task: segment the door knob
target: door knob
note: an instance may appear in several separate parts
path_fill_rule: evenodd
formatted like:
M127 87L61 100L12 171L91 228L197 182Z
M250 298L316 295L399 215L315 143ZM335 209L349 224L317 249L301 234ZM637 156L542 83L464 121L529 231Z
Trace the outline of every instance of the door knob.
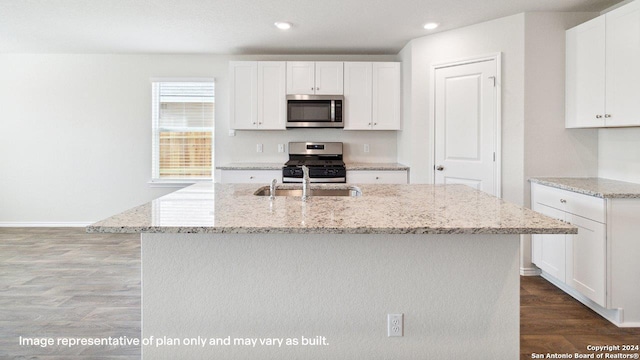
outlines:
M596 115L597 120L598 119L602 118L602 115Z
M444 169L444 167L442 165L438 165L436 168L437 171L443 171Z

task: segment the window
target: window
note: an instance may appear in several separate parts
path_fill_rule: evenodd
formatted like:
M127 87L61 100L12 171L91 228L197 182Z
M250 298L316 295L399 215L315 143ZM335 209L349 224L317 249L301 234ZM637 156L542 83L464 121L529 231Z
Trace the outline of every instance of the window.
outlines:
M152 182L191 182L204 179L212 179L213 157L214 99L214 83L211 78L206 81L164 81L152 82L152 144L153 148L152 175Z

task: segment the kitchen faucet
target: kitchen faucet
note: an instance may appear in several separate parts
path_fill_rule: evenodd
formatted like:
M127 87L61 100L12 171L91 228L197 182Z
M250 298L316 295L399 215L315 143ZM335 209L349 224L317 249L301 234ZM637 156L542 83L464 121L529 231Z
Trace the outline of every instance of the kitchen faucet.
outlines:
M270 187L270 200L274 200L275 199L276 187L277 179L274 178L271 182Z
M310 196L309 191L310 181L309 172L309 168L305 165L302 166L303 176L302 188L303 192L302 197L302 201L307 201L307 200Z

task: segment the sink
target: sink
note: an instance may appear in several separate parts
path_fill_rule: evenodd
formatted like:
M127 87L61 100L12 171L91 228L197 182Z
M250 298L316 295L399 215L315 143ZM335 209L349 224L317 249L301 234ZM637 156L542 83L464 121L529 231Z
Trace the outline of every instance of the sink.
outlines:
M355 197L363 195L361 191L358 187L352 186L347 187L333 188L310 188L309 193L310 197L319 196L346 196ZM275 196L293 196L302 197L302 188L276 188ZM270 196L270 190L268 186L265 186L258 189L254 194L258 196Z

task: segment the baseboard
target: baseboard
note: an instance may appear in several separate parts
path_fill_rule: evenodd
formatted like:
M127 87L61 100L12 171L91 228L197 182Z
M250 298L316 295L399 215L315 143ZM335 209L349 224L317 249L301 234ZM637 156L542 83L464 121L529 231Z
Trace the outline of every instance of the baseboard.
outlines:
M520 275L523 276L538 276L541 274L541 270L535 267L529 268L522 268L521 266L520 271Z
M598 314L618 327L634 327L635 323L624 322L623 309L608 309L601 306L574 289L563 283L542 270L541 277L542 277L560 289Z
M18 228L25 227L23 228L38 227L85 227L95 222L0 222L0 227L14 227Z

